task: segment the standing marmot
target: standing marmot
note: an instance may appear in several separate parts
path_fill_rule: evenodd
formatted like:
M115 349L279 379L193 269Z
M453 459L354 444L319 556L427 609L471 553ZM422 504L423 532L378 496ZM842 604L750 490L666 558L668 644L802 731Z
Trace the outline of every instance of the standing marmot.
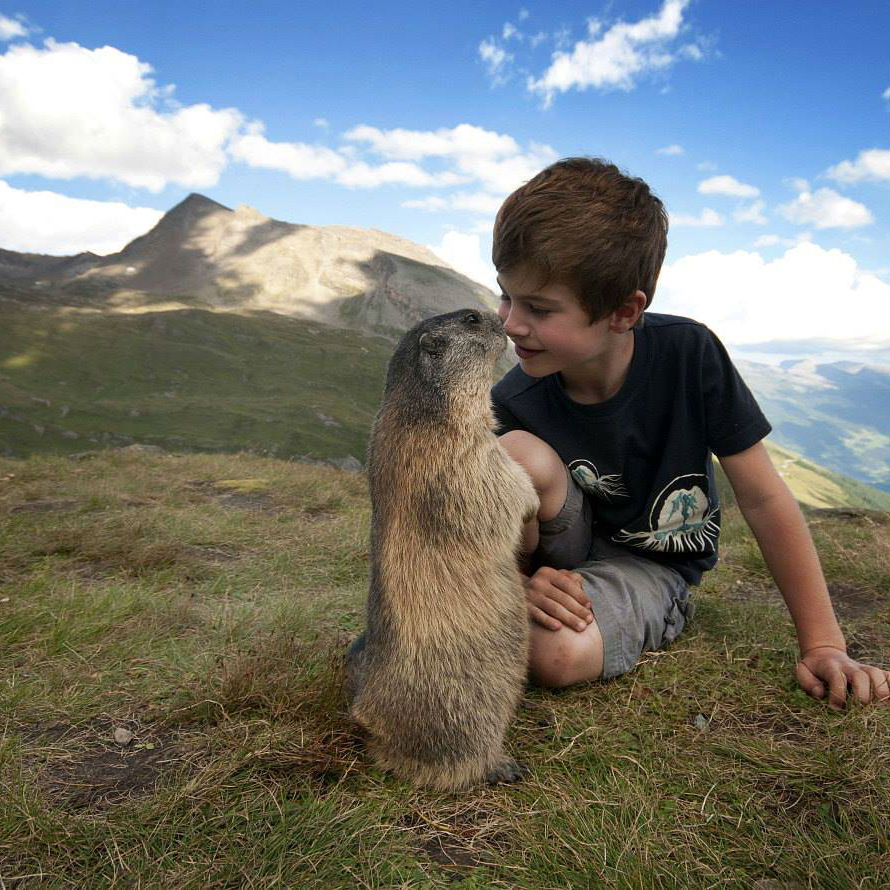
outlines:
M515 781L523 771L502 749L505 732L521 693L527 669L528 627L526 600L516 560L523 525L538 509L538 497L528 475L504 452L495 436L489 393L494 365L507 344L500 320L492 313L462 310L422 321L404 336L390 361L383 400L372 431L368 467L372 511L371 570L366 632L348 652L352 717L370 733L370 747L378 764L420 784L452 790L483 781Z

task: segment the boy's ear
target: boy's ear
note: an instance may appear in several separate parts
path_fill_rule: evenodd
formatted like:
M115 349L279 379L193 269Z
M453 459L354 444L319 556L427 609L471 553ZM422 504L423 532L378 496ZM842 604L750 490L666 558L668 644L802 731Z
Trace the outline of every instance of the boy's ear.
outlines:
M637 290L627 298L623 304L612 313L610 327L613 332L624 333L632 329L639 319L646 307L647 297L642 291Z

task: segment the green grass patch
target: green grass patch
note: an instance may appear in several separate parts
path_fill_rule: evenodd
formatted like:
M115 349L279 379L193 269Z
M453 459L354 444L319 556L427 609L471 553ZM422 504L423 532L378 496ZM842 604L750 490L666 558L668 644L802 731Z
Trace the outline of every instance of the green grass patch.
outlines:
M801 693L793 679L796 651L791 624L731 497L726 499L721 562L696 592L697 612L687 631L666 651L647 655L629 676L555 693L530 687L508 735L508 748L532 770L525 782L450 795L419 791L373 767L345 714L342 659L346 641L363 626L368 559L369 510L363 476L246 454L140 455L108 451L82 462L50 456L0 460L0 873L7 889L29 887L582 887L884 887L888 878L888 729L886 708L853 706L841 715ZM881 512L845 509L806 512L852 652L874 663L888 665L888 517ZM115 730L133 734L124 746L115 741Z

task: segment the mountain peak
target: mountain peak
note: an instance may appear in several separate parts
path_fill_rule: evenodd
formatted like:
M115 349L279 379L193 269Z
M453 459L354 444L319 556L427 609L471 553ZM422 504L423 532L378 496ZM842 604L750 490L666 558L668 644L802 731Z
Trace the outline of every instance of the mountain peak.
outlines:
M220 210L231 211L231 209L205 196L198 193L192 192L187 197L170 209L166 215L169 215L177 211L186 210L193 212L204 212Z

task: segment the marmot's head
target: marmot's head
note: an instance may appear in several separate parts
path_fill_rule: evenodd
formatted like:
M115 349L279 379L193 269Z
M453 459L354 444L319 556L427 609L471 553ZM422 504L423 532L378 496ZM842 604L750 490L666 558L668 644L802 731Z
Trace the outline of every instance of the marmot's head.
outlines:
M457 392L487 391L495 363L506 347L507 341L500 318L494 313L472 309L465 309L430 318L417 324L404 335L391 358L386 381L385 396L397 387L430 405Z

